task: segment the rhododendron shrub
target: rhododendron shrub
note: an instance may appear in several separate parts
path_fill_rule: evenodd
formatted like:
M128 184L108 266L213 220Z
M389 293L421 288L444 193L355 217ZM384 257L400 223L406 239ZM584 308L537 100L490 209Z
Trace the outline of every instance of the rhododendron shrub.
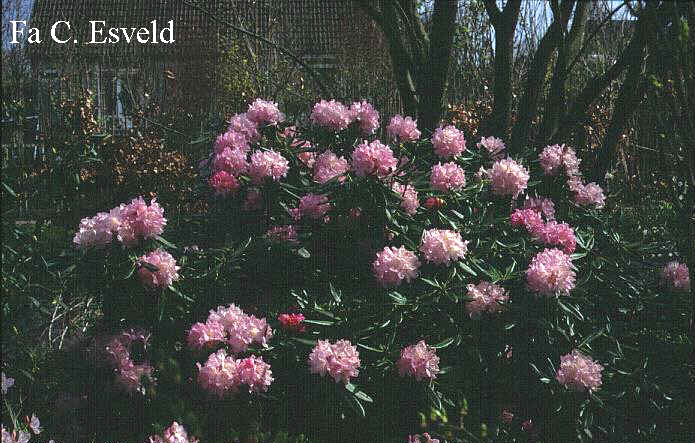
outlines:
M367 101L320 100L299 116L288 116L272 101L256 100L210 138L195 197L206 203L205 213L165 227L161 211L137 199L124 218L104 212L82 221L75 238L75 254L101 292L113 328L142 326L153 332L146 361L158 396L201 414L200 426L189 432L221 441L231 432L248 433L248 428L279 426L309 435L312 441L467 441L456 429L445 435L436 425L421 428L419 414L462 417L462 427L479 431L481 422L501 436L556 439L555 429L568 441L580 431L604 436L620 419L602 404L626 402L620 379L635 368L635 347L622 348L612 332L630 321L623 297L636 285L620 283L622 262L605 255L622 245L602 219L612 200L597 185L583 181L581 163L571 147L560 145L507 153L503 140L483 133L479 143L466 143L462 130L444 123L432 135L420 130L414 117L382 115ZM687 271L664 260L653 265L652 289L662 296L678 294L688 286ZM158 418L162 428L181 416L171 414ZM122 223L133 234L118 237Z

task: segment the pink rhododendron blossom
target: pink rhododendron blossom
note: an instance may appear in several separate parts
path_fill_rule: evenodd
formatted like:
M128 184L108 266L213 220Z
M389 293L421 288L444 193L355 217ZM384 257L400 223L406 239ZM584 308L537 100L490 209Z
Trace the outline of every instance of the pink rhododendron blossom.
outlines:
M575 152L571 147L564 145L549 145L543 150L539 156L540 164L546 175L556 175L563 170L568 177L579 175L579 165L580 161L577 157Z
M464 151L466 147L466 141L462 132L453 126L449 125L445 127L440 127L436 129L432 137L432 142L435 152L439 157L446 158L456 157Z
M551 296L557 293L567 295L575 287L575 273L572 269L569 255L558 249L553 248L551 249L545 249L534 257L529 267L526 272L528 286L534 291L542 295Z
M226 147L224 150L218 153L213 157L212 170L216 172L223 171L235 176L246 173L248 171L249 165L246 153L239 150L232 150Z
M381 251L376 254L376 258L372 265L373 270L377 280L382 286L399 286L404 279L408 282L417 277L420 263L416 255L402 246L398 248L394 247L386 247Z
M239 183L237 179L231 174L226 171L217 171L209 180L209 184L214 191L216 195L224 196L235 193L239 188Z
M380 177L384 177L397 169L398 162L394 156L391 149L377 140L370 142L365 141L356 147L352 154L352 163L358 177L364 177L368 175L375 174Z
M423 433L422 436L418 435L410 435L408 438L408 442L406 443L437 443L441 442L437 439L433 439L428 433Z
M249 142L247 137L242 133L234 131L228 131L222 134L217 137L214 147L214 153L218 154L226 149L235 150L245 153L249 150Z
M574 193L574 200L577 204L585 206L588 205L595 205L596 208L602 208L605 204L605 196L601 187L593 182L585 185L580 182L575 181L570 184L570 186Z
M401 115L397 115L391 118L389 125L387 127L387 132L390 138L394 139L398 138L402 142L409 142L414 141L420 138L421 134L417 127L416 121L409 117L402 117Z
M249 168L249 174L255 184L261 184L265 178L269 178L275 181L279 181L281 177L285 177L289 169L289 163L282 155L277 152L272 150L264 151L258 151L254 152L251 156L251 160Z
M181 425L174 421L170 427L164 430L162 436L156 435L150 437L150 442L161 443L198 443L198 440L194 437L189 437L185 428Z
M88 217L81 220L77 231L73 239L73 243L78 247L82 249L96 248L100 248L110 243L113 238L113 231L108 219L108 214L100 213L93 217Z
M425 261L437 264L444 264L448 265L452 262L463 258L467 252L468 241L463 241L459 233L451 230L435 229L431 229L423 232L421 243L419 249L423 254Z
M550 198L532 197L527 196L524 201L523 205L523 209L532 209L543 215L547 221L554 220L555 216L555 209L554 202Z
M273 381L272 372L269 364L265 363L261 357L253 356L248 357L237 361L236 369L238 377L239 384L246 385L249 393L266 392Z
M334 344L330 344L327 340L319 340L309 356L308 361L310 372L320 374L321 376L330 375L336 382L349 383L350 379L359 375L359 368L361 364L358 351L356 347L346 340L338 340Z
M228 355L225 349L219 349L218 351L210 355L204 365L197 363L198 373L198 382L203 389L216 395L221 398L230 393L234 393L238 391L240 383L238 369L238 360Z
M503 308L503 303L509 299L505 289L488 281L482 281L476 285L471 284L467 285L467 296L473 300L466 302L466 309L471 318L477 317L484 312L493 313L500 312Z
M250 189L247 193L244 201L243 208L246 211L253 211L260 210L263 206L263 202L262 195L260 191L256 189Z
M40 421L37 416L33 413L32 414L31 418L27 420L29 429L36 435L40 434L43 430L41 426Z
M29 443L31 436L31 434L22 430L17 431L17 429L11 433L4 428L4 426L0 426L0 430L2 441L2 443Z
M315 124L326 127L337 132L346 129L353 121L353 115L345 105L335 100L325 101L327 100L322 100L315 104L311 113L310 120Z
M226 333L224 327L221 323L213 321L209 321L205 323L198 322L194 324L189 331L187 338L187 342L190 348L195 349L202 349L202 348L224 342L226 339Z
M551 221L537 228L533 233L538 239L542 243L549 246L558 246L562 247L565 254L572 254L576 248L576 239L572 227L565 223L559 223L555 221Z
M412 376L419 381L425 378L430 379L434 379L439 372L439 357L437 357L435 349L427 345L425 341L421 340L417 344L406 347L401 352L401 356L397 363L400 375L403 376L407 375Z
M273 226L266 232L266 236L270 241L282 243L293 243L297 242L297 233L296 228L292 225L285 225L283 226Z
M247 139L249 143L256 143L260 138L260 134L258 131L256 123L250 119L246 113L234 115L230 120L229 123L228 131L232 131L243 134Z
M339 176L339 181L343 181L345 177L342 177L350 168L348 161L343 157L339 157L331 151L325 151L316 157L314 165L314 180L322 184L327 182Z
M8 390L14 385L14 379L5 376L4 372L2 372L1 375L1 388L3 395L7 394Z
M379 113L375 110L371 104L365 101L353 103L350 108L350 111L354 119L359 123L361 131L365 135L370 135L374 133L379 126Z
M284 121L285 117L283 113L279 111L277 103L266 101L258 98L250 104L246 115L248 119L258 124L278 125L277 123Z
M511 214L510 219L512 226L522 226L530 233L534 234L540 231L544 225L542 218L539 212L533 209L517 209Z
M223 338L234 353L245 352L250 345L254 343L265 346L274 333L264 318L259 318L245 313L233 303L227 306L220 306L215 310L211 310L204 327L194 325L189 334L188 342L191 347L199 348L210 341L219 341L219 324L223 328L224 334Z
M527 183L530 177L527 169L512 159L506 158L495 162L490 170L488 174L492 182L492 191L497 195L511 195L514 199L527 187Z
M430 183L433 188L440 191L460 190L466 185L464 170L455 163L451 162L443 164L439 163L433 166L431 172Z
M402 201L401 206L406 213L412 215L416 213L419 206L418 194L414 187L410 184L405 184L394 182L392 186L392 190L399 195Z
M298 207L293 214L296 219L303 217L307 217L315 220L319 220L323 219L326 213L330 210L331 206L328 202L328 198L326 194L308 194L300 198L299 206Z
M142 283L150 287L167 287L179 279L179 275L177 271L180 269L174 257L164 250L160 248L145 255L140 258L140 269L138 273ZM157 271L151 271L142 263L146 263L157 268Z
M116 382L120 386L128 393L139 392L144 394L144 388L141 381L145 379L154 384L153 370L155 369L145 361L136 364L130 357L130 353L133 343L138 342L142 343L143 348L147 348L148 341L150 337L150 333L139 330L129 330L113 337L104 348L108 357L115 369L116 375Z
M483 137L480 142L478 142L476 146L480 149L480 148L484 148L487 152L490 159L496 160L503 156L504 151L506 147L502 139L497 138L492 136L490 137Z
M689 270L686 264L675 261L671 261L661 270L661 281L667 288L673 291L684 292L689 292L691 287L690 282Z
M305 332L305 327L303 323L305 319L303 314L286 313L278 315L278 320L281 324L284 329L297 332Z
M560 367L557 372L556 379L559 383L570 389L577 391L584 391L586 390L593 391L602 385L602 377L601 373L604 368L589 357L584 355L579 351L575 349L569 354L561 356L561 360Z

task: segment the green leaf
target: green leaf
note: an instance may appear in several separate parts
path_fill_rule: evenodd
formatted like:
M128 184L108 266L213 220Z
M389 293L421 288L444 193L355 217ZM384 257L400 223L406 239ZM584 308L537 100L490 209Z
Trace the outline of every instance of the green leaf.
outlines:
M154 237L155 239L166 246L171 249L178 249L177 246L176 246L170 242L158 235Z
M311 256L310 252L305 248L302 248L297 251L298 255L302 257L302 258L309 259Z
M447 347L453 343L455 339L455 337L451 337L439 343L430 346L433 348L436 349L442 349Z

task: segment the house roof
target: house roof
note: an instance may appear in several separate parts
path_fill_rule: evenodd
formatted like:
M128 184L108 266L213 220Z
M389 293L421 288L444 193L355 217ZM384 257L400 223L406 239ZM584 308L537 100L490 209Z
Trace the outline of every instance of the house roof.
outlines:
M217 46L218 26L213 18L179 0L35 0L29 25L39 29L42 43L28 45L31 56L42 60L65 59L74 56L87 59L95 59L114 63L147 57L161 58L182 57L197 59L209 56ZM159 29L166 27L169 20L173 20L173 30L175 42L170 44L141 44L136 42L126 43L122 37L120 43L88 44L91 39L90 21L106 21L105 27L130 28L152 27L151 21L156 19ZM59 20L70 22L72 34L79 42L57 43L50 38L50 27ZM206 9L215 14L223 0L209 0L203 3ZM63 26L60 35L64 40L68 35ZM108 36L108 30L102 36Z

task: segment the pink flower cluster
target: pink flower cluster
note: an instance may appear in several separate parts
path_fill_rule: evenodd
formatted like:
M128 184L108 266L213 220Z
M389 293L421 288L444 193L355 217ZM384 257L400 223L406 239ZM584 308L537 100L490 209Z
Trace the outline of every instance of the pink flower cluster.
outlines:
M126 392L140 392L144 394L144 389L141 382L145 378L152 383L155 381L152 375L154 368L145 361L137 364L131 359L130 354L133 343L140 342L145 349L150 338L150 334L144 331L131 329L113 337L105 347L106 352L111 362L115 369L117 382Z
M228 130L228 131L218 136L213 147L215 153L219 154L226 150L246 152L249 150L249 138L241 132L239 132L232 130Z
M204 365L197 364L198 370L198 381L202 388L217 395L221 398L228 394L238 392L241 386L246 386L249 393L266 392L273 381L272 372L269 364L265 363L261 357L251 356L241 359L236 359L232 356L228 355L225 349L220 349L215 353L211 354Z
M310 193L300 198L299 204L298 208L290 209L291 216L297 221L303 217L307 217L314 220L322 220L326 217L326 213L331 209L331 205L328 201L327 194L320 194L318 195Z
M408 438L408 442L406 443L438 443L441 441L437 439L433 439L428 433L423 433L422 436L415 434L417 435L410 435ZM425 440L421 440L421 438L423 439Z
M240 133L245 136L249 144L253 144L260 140L260 134L257 128L257 124L248 117L247 113L235 114L230 120L228 130L229 131Z
M566 223L559 223L553 220L542 225L533 233L542 244L550 246L560 246L565 254L572 254L576 248L576 239L572 227Z
M392 190L399 195L402 201L401 206L406 213L412 215L416 213L419 206L418 194L415 188L410 184L405 184L394 182L392 185Z
M293 243L297 242L297 233L296 228L292 225L286 225L282 226L274 226L269 229L266 233L266 237L272 242L285 243Z
M503 155L504 151L506 147L502 139L497 138L492 136L490 137L482 137L480 142L476 145L479 149L484 148L487 152L490 159L496 160L500 159Z
M420 139L421 133L417 128L416 121L409 117L403 117L400 115L396 115L391 119L389 124L387 127L388 136L394 139L398 138L402 142L411 142Z
M526 272L528 286L532 290L542 295L551 296L557 293L567 295L574 288L576 275L572 268L570 257L562 251L554 248L550 249L546 248L535 256Z
M322 100L314 105L310 118L313 123L330 129L336 132L346 129L352 122L354 118L350 110L343 104L335 100L325 101L327 100Z
M366 135L370 135L374 133L379 126L379 113L375 110L371 104L365 101L356 102L351 105L350 111L354 119L359 123L362 133Z
M239 188L240 185L237 179L233 175L228 172L224 170L220 170L212 175L209 180L209 184L214 191L216 195L224 196L235 193Z
M526 187L530 177L527 169L512 159L506 158L495 162L488 174L492 182L492 191L497 195L510 195L515 199Z
M398 167L398 162L394 156L391 149L377 140L370 142L364 141L356 147L352 154L352 159L353 167L358 177L364 177L368 175L375 174L379 177L383 177L394 171Z
M278 320L284 329L291 331L300 332L305 332L305 326L302 322L306 319L303 314L287 313L278 315Z
M177 271L180 269L174 257L163 249L160 248L141 257L139 262L141 266L138 273L142 283L152 288L161 287L167 287L179 279L179 275ZM150 270L142 263L146 263L157 268L156 272Z
M471 284L467 285L467 297L473 298L466 303L466 308L471 318L478 317L482 312L494 313L499 312L503 309L503 305L509 298L504 288L487 281L482 281L476 285Z
M579 351L575 349L569 354L561 356L561 363L556 375L556 380L561 384L570 389L578 391L582 391L586 390L593 391L602 385L602 377L601 373L604 368L589 357L584 355Z
M258 150L251 155L251 160L249 168L249 174L255 184L261 184L267 178L277 181L286 176L289 169L289 163L282 155L275 151L271 150L264 151Z
M576 238L573 230L571 226L565 223L559 223L554 220L554 205L551 199L545 198L527 198L524 203L524 209L517 209L511 214L510 221L513 226L523 226L537 241L548 246L560 246L566 254L572 254L576 248ZM541 214L545 215L548 222L544 223Z
M440 127L436 129L432 137L432 142L435 152L439 157L446 158L456 157L464 151L466 147L466 141L462 132L460 131L452 125L449 125L445 127Z
M410 375L419 381L425 378L434 379L439 372L439 358L436 354L435 349L427 345L425 341L421 340L417 344L406 347L401 352L401 356L397 363L400 376Z
M511 226L522 226L530 233L534 234L542 229L544 223L540 213L533 209L515 209L510 217Z
M199 443L199 440L193 436L189 437L187 432L183 426L174 421L170 427L164 430L163 435L154 435L149 437L149 443Z
M444 264L448 265L452 262L463 258L467 252L468 241L463 241L459 233L451 230L436 229L424 230L419 249L423 254L425 261L437 264Z
M532 209L543 215L547 221L554 220L555 216L555 209L554 202L550 198L540 197L533 197L527 196L523 204L523 209Z
M587 184L582 183L580 177L574 177L568 181L568 185L571 191L574 192L574 201L578 204L584 206L593 205L597 208L603 208L605 205L605 196L601 187L595 183L592 182Z
M398 248L394 247L386 247L381 251L376 254L376 259L372 264L372 268L378 282L383 286L399 286L404 279L408 282L417 277L419 268L421 264L416 255L402 246Z
M190 348L199 349L208 346L212 346L225 341L230 347L233 353L245 352L251 344L256 343L266 347L268 341L272 338L273 332L264 318L259 318L245 313L237 306L231 303L228 307L221 306L211 311L205 323L196 323L190 329L187 340Z
M539 161L546 175L556 175L563 169L566 176L569 189L574 193L574 200L577 204L585 206L589 205L593 205L597 208L602 208L605 204L605 196L601 187L594 183L584 184L579 167L581 160L578 159L574 150L570 147L564 145L551 145L546 147L539 156Z
M212 162L212 169L213 175L217 172L226 172L231 175L236 176L247 173L249 168L249 164L247 160L247 151L239 149L230 149L229 147L225 147L224 149L214 155Z
M266 101L258 98L250 104L246 114L247 118L258 125L265 124L272 125L276 125L281 122L284 121L285 117L283 113L279 111L277 103Z
M689 292L691 287L690 282L689 270L686 264L675 261L671 261L661 270L661 279L663 284L670 290L680 292Z
M308 357L308 362L311 373L319 373L322 377L327 374L331 376L336 382L349 383L350 379L359 375L360 360L358 350L347 340L339 340L332 344L327 340L319 340Z
M323 184L337 177L341 183L344 179L343 175L349 171L350 166L347 160L343 157L338 157L336 154L329 150L322 153L316 157L314 165L314 180L319 183Z
M443 192L462 189L466 183L464 170L455 163L451 162L443 164L440 163L432 167L430 181L432 188Z
M148 206L141 196L126 205L122 204L112 209L107 213L102 212L93 217L82 219L78 230L74 237L73 242L77 247L84 249L93 248L99 248L111 243L114 234L121 243L126 246L134 246L140 238L148 239L162 233L166 224L163 210L154 198Z

